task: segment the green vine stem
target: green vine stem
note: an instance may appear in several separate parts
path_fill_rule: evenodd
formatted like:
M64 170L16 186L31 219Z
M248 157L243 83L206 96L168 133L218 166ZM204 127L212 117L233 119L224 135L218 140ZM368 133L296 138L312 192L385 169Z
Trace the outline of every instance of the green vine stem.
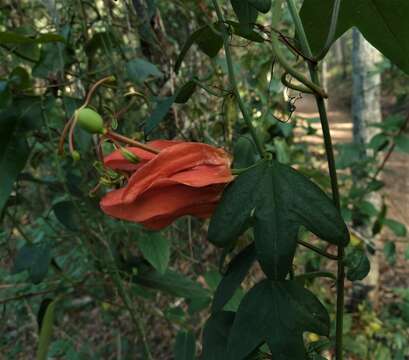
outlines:
M325 91L315 82L310 80L296 69L293 66L287 59L282 51L280 47L280 42L279 37L272 34L271 38L272 50L274 55L276 59L285 70L289 74L302 83L310 89L321 98L326 98L328 97ZM274 10L273 8L272 23L272 28L277 30L277 26L279 23L281 16L282 0L276 0Z
M331 182L333 200L336 207L340 210L340 198L332 140L330 132L327 112L324 98L316 95L315 97L320 116L321 123ZM344 256L344 248L338 245L337 297L336 330L335 348L336 360L343 360L343 325L344 307L345 267L343 262ZM307 57L312 58L312 53L302 22L295 4L293 0L286 0L296 28L297 35L303 52L305 53ZM319 85L319 78L316 64L309 62L309 70L311 79L315 84Z
M229 34L228 29L225 23L224 17L218 4L217 0L212 0L218 19L221 24L222 33L228 71L230 86L236 98L241 112L246 123L249 128L252 137L256 145L258 151L263 158L265 153L263 145L254 127L249 113L239 92L235 74L230 46L229 41Z
M309 88L303 85L299 84L294 84L290 82L287 78L288 73L286 72L282 75L281 80L282 84L288 88L293 90L298 91L302 93L314 94L314 92Z

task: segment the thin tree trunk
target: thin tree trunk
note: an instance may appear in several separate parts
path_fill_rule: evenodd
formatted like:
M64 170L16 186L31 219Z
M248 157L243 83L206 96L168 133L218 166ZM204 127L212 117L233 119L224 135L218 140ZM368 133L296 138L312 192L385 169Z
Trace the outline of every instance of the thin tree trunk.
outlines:
M364 147L378 131L376 127L370 125L382 122L381 105L381 76L377 69L377 65L382 59L381 54L367 42L357 29L353 29L353 36L352 67L353 91L352 107L353 127L353 142L363 147L360 154L362 161L371 154ZM363 282L375 289L370 293L370 297L376 305L378 296L379 272L379 255L376 251L371 257L371 272ZM379 237L373 238L372 231L372 224L367 224L359 229L367 238L372 238L375 248L380 248ZM381 203L381 199L380 194L372 193L365 200L370 202L380 209ZM360 169L353 174L358 182L359 178L366 175Z

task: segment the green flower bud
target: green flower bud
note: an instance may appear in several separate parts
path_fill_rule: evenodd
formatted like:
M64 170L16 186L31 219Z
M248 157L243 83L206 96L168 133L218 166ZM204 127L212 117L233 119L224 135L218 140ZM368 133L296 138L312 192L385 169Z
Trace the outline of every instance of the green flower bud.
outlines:
M93 110L89 108L82 108L79 110L77 110L77 124L84 130L92 134L98 134L96 133L102 134L104 131L104 126L102 117L98 113Z
M119 149L121 153L124 158L132 163L136 164L140 162L140 159L134 154L130 151L123 147L120 147Z
M79 161L81 157L79 152L75 150L71 153L71 156L74 162Z

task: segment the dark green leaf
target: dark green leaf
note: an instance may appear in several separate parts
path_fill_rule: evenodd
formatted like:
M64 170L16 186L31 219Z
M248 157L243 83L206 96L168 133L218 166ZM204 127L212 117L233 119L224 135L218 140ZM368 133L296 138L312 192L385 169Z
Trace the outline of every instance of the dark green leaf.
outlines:
M409 2L406 0L342 0L341 5L337 29L334 41L338 39L341 35L354 26L356 26L367 40L387 57L409 75L409 28L404 20L402 22L402 14L409 14ZM308 38L313 51L316 54L322 49L327 37L334 0L323 1L321 0L305 0L301 11L301 15Z
M257 150L253 140L252 140L250 136L244 135L239 138L235 143L234 148L234 152L233 156L234 160L232 167L236 169L246 168L252 166L258 159Z
M12 95L9 88L8 81L2 80L0 80L0 109L6 108L10 106L12 102Z
M179 70L183 60L191 46L196 43L203 52L210 57L215 57L223 46L223 38L218 34L214 32L210 26L206 25L193 33L189 37L181 51L179 55L175 64L175 72L177 73Z
M23 134L22 129L24 119L14 112L5 110L3 113L0 113L0 173L2 174L0 177L0 213L1 213L12 191L15 180L24 167L28 158L30 150L27 143L26 138Z
M28 89L31 85L30 76L25 68L19 66L15 68L14 68L12 72L10 73L9 78L9 85L20 90Z
M259 43L262 43L266 41L259 33L253 30L249 31L244 31L240 23L239 23L232 21L226 21L226 23L230 25L233 31L234 35L236 35L248 40Z
M263 13L267 13L270 10L271 6L271 0L248 0L249 4L255 8L259 11Z
M363 250L359 248L353 248L346 256L344 261L347 268L347 273L346 275L348 280L353 281L361 280L365 278L368 274L370 270L370 263L368 258Z
M20 34L19 33L3 31L4 32L0 32L0 44L10 44L14 45L29 44L41 43L58 42L65 42L64 37L57 34L43 34L36 37L31 37Z
M49 244L25 244L19 251L15 259L14 264L12 271L14 273L18 273L27 270L29 273L31 281L35 284L39 283L46 277L48 270L49 265L51 258L51 250Z
M170 257L170 241L161 235L160 233L151 232L141 235L138 239L138 244L141 251L143 255L150 263L159 273L164 274L168 266Z
M150 77L156 78L163 76L162 72L153 64L143 59L135 59L128 62L126 66L128 76L131 81L136 84L141 84Z
M103 54L109 56L110 52L119 44L120 44L120 40L116 37L112 31L106 31L102 32L98 32L93 35L91 39L86 43L85 47L85 51L88 58L91 59L95 58L97 51L99 51Z
M391 241L387 241L384 245L384 249L383 249L385 257L390 266L394 266L396 263L396 247L395 243Z
M241 284L256 259L256 256L254 243L252 243L243 250L232 260L215 293L212 306L212 312L214 313L220 311L228 302L232 297L237 289Z
M333 244L345 246L349 240L349 234L341 215L330 200L321 189L305 177L290 167L274 162L263 161L239 176L226 190L211 220L208 235L209 240L216 245L222 247L231 246L240 234L245 230L249 223L251 215L254 209L254 234L258 260L265 273L274 279L284 279L290 269L297 243L298 228L302 225L322 239Z
M391 229L395 235L401 237L405 237L407 234L407 230L405 225L395 220L387 218L389 219L387 219L382 220L384 226L385 225Z
M176 61L175 66L175 72L177 73L187 53L193 44L197 44L202 51L211 58L215 57L219 52L223 46L223 38L221 35L222 30L221 23L217 22L211 26L207 25L197 30L189 36ZM232 32L236 35L255 42L261 43L266 40L258 33L239 23L232 21L226 21L227 24L231 26Z
M226 311L222 311L213 314L207 321L203 331L203 351L201 360L225 360L227 355L227 344L230 330L234 321L235 313Z
M375 151L380 151L385 148L388 145L389 141L389 137L382 133L378 133L380 134L376 134L370 141L368 145L369 148L374 150Z
M305 177L290 167L275 162L271 163L258 187L258 198L255 212L254 233L258 260L265 273L274 279L284 279L290 269L297 242L297 236L300 225L302 225L322 239L333 244L345 246L349 240L349 234L341 215L332 202L321 189Z
M256 190L266 170L266 162L262 162L240 175L236 179L224 192L222 198L211 219L208 232L208 240L218 247L226 247L235 242L248 226L248 221L252 212L256 205Z
M175 96L171 96L171 97L164 98L157 101L157 104L151 115L146 121L146 123L144 127L144 131L146 135L150 134L160 123L166 116L171 108L175 100Z
M405 135L406 134L401 134L394 139L396 144L396 149L401 152L409 154L409 136Z
M266 341L271 351L277 359L304 359L306 354L303 341L303 332L308 331L327 336L329 335L329 316L325 308L313 294L294 281L271 282L270 280L264 280L251 289L241 303L229 335L227 360L242 360Z
M208 291L203 288L199 283L192 280L179 273L169 270L168 269L164 275L152 269L148 269L146 270L142 270L132 279L137 283L147 287L164 291L174 296L191 299L200 298L209 298L210 295Z
M53 205L52 209L54 213L57 218L68 230L75 231L79 231L79 221L74 204L70 201L62 201Z
M195 360L195 338L193 332L180 331L177 335L174 350L175 360Z
M250 4L249 0L230 0L235 13L239 21L241 29L245 33L249 33L253 28L258 16L258 10Z
M187 102L195 91L196 91L197 86L195 82L191 80L192 81L189 81L185 84L178 90L177 95L175 101L175 103L183 104Z

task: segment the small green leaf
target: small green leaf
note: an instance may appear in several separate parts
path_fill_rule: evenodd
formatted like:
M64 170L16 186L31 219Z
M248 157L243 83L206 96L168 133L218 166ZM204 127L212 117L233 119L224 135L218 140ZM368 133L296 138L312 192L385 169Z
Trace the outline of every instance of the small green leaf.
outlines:
M348 280L353 281L362 280L369 274L370 268L370 263L368 258L363 250L359 248L354 247L346 256L344 262L347 269L347 273L346 275Z
M230 0L234 11L239 21L241 28L244 33L249 33L252 29L257 20L258 12L256 8L251 4L249 0Z
M139 272L132 280L137 283L144 286L166 292L174 296L190 299L198 299L196 298L207 299L210 297L209 291L203 288L200 284L177 272L167 270L164 275L152 269L146 268L138 268Z
M271 0L248 0L249 4L255 8L259 11L263 13L268 13L271 8Z
M227 270L218 286L213 299L212 310L213 313L220 311L226 305L242 282L256 259L256 256L254 243L252 243L239 253L230 263Z
M232 167L235 169L240 169L249 167L253 165L257 161L259 157L257 154L257 150L253 140L250 136L243 135L235 142L234 147L234 151L233 155L234 161Z
M164 237L159 233L153 232L147 233L141 235L138 239L138 244L141 251L143 255L150 263L159 273L164 274L168 266L170 258L170 241Z
M195 82L191 80L190 80L179 89L176 96L175 103L182 104L186 103L190 98L192 95L196 90L197 86Z
M406 134L402 134L398 136L394 139L394 140L396 144L396 150L404 153L409 154L409 136L405 135Z
M147 136L149 134L158 127L161 121L165 118L172 106L175 100L176 96L170 96L172 97L168 97L158 100L155 108L150 116L146 121L146 123L144 127L144 131Z
M210 26L207 25L199 29L189 36L176 61L175 66L175 72L178 72L183 61L187 53L193 44L196 43L203 52L211 58L215 57L223 46L223 38L213 30Z
M68 230L75 231L79 231L79 221L74 204L70 201L60 201L53 205L52 209L54 213L57 218Z
M370 141L367 147L375 151L380 151L384 149L389 143L389 137L382 133L378 133L380 134L376 134Z
M9 86L8 81L2 80L0 80L0 109L6 108L10 106L12 102L12 95Z
M395 220L387 218L382 220L383 225L385 225L391 229L396 236L401 237L405 237L407 234L407 230L405 225Z
M45 312L42 322L39 339L36 357L36 360L47 360L48 356L47 356L51 339L52 339L55 313L55 307L60 298L56 298L56 299L49 303Z
M18 252L14 261L14 265L12 271L13 273L17 273L28 270L29 275L31 280L34 284L38 284L45 278L48 272L48 269L51 258L51 249L48 243L41 244L27 244L22 247Z
M143 84L144 81L151 77L155 78L162 77L163 73L153 64L143 59L135 59L128 62L126 66L128 76L130 80L136 84Z
M174 350L175 360L195 360L195 338L193 333L189 331L180 331L177 335Z
M3 31L4 32L0 32L0 44L4 44L8 45L9 44L16 45L41 43L58 42L65 42L65 38L63 36L56 34L43 34L36 37L31 37L20 34L19 33Z
M20 66L14 68L12 72L10 73L9 78L9 85L16 89L23 90L28 88L32 85L31 84L30 76L26 69Z
M396 263L396 247L395 243L391 241L387 241L384 245L384 249L383 249L385 257L390 266L394 266Z

